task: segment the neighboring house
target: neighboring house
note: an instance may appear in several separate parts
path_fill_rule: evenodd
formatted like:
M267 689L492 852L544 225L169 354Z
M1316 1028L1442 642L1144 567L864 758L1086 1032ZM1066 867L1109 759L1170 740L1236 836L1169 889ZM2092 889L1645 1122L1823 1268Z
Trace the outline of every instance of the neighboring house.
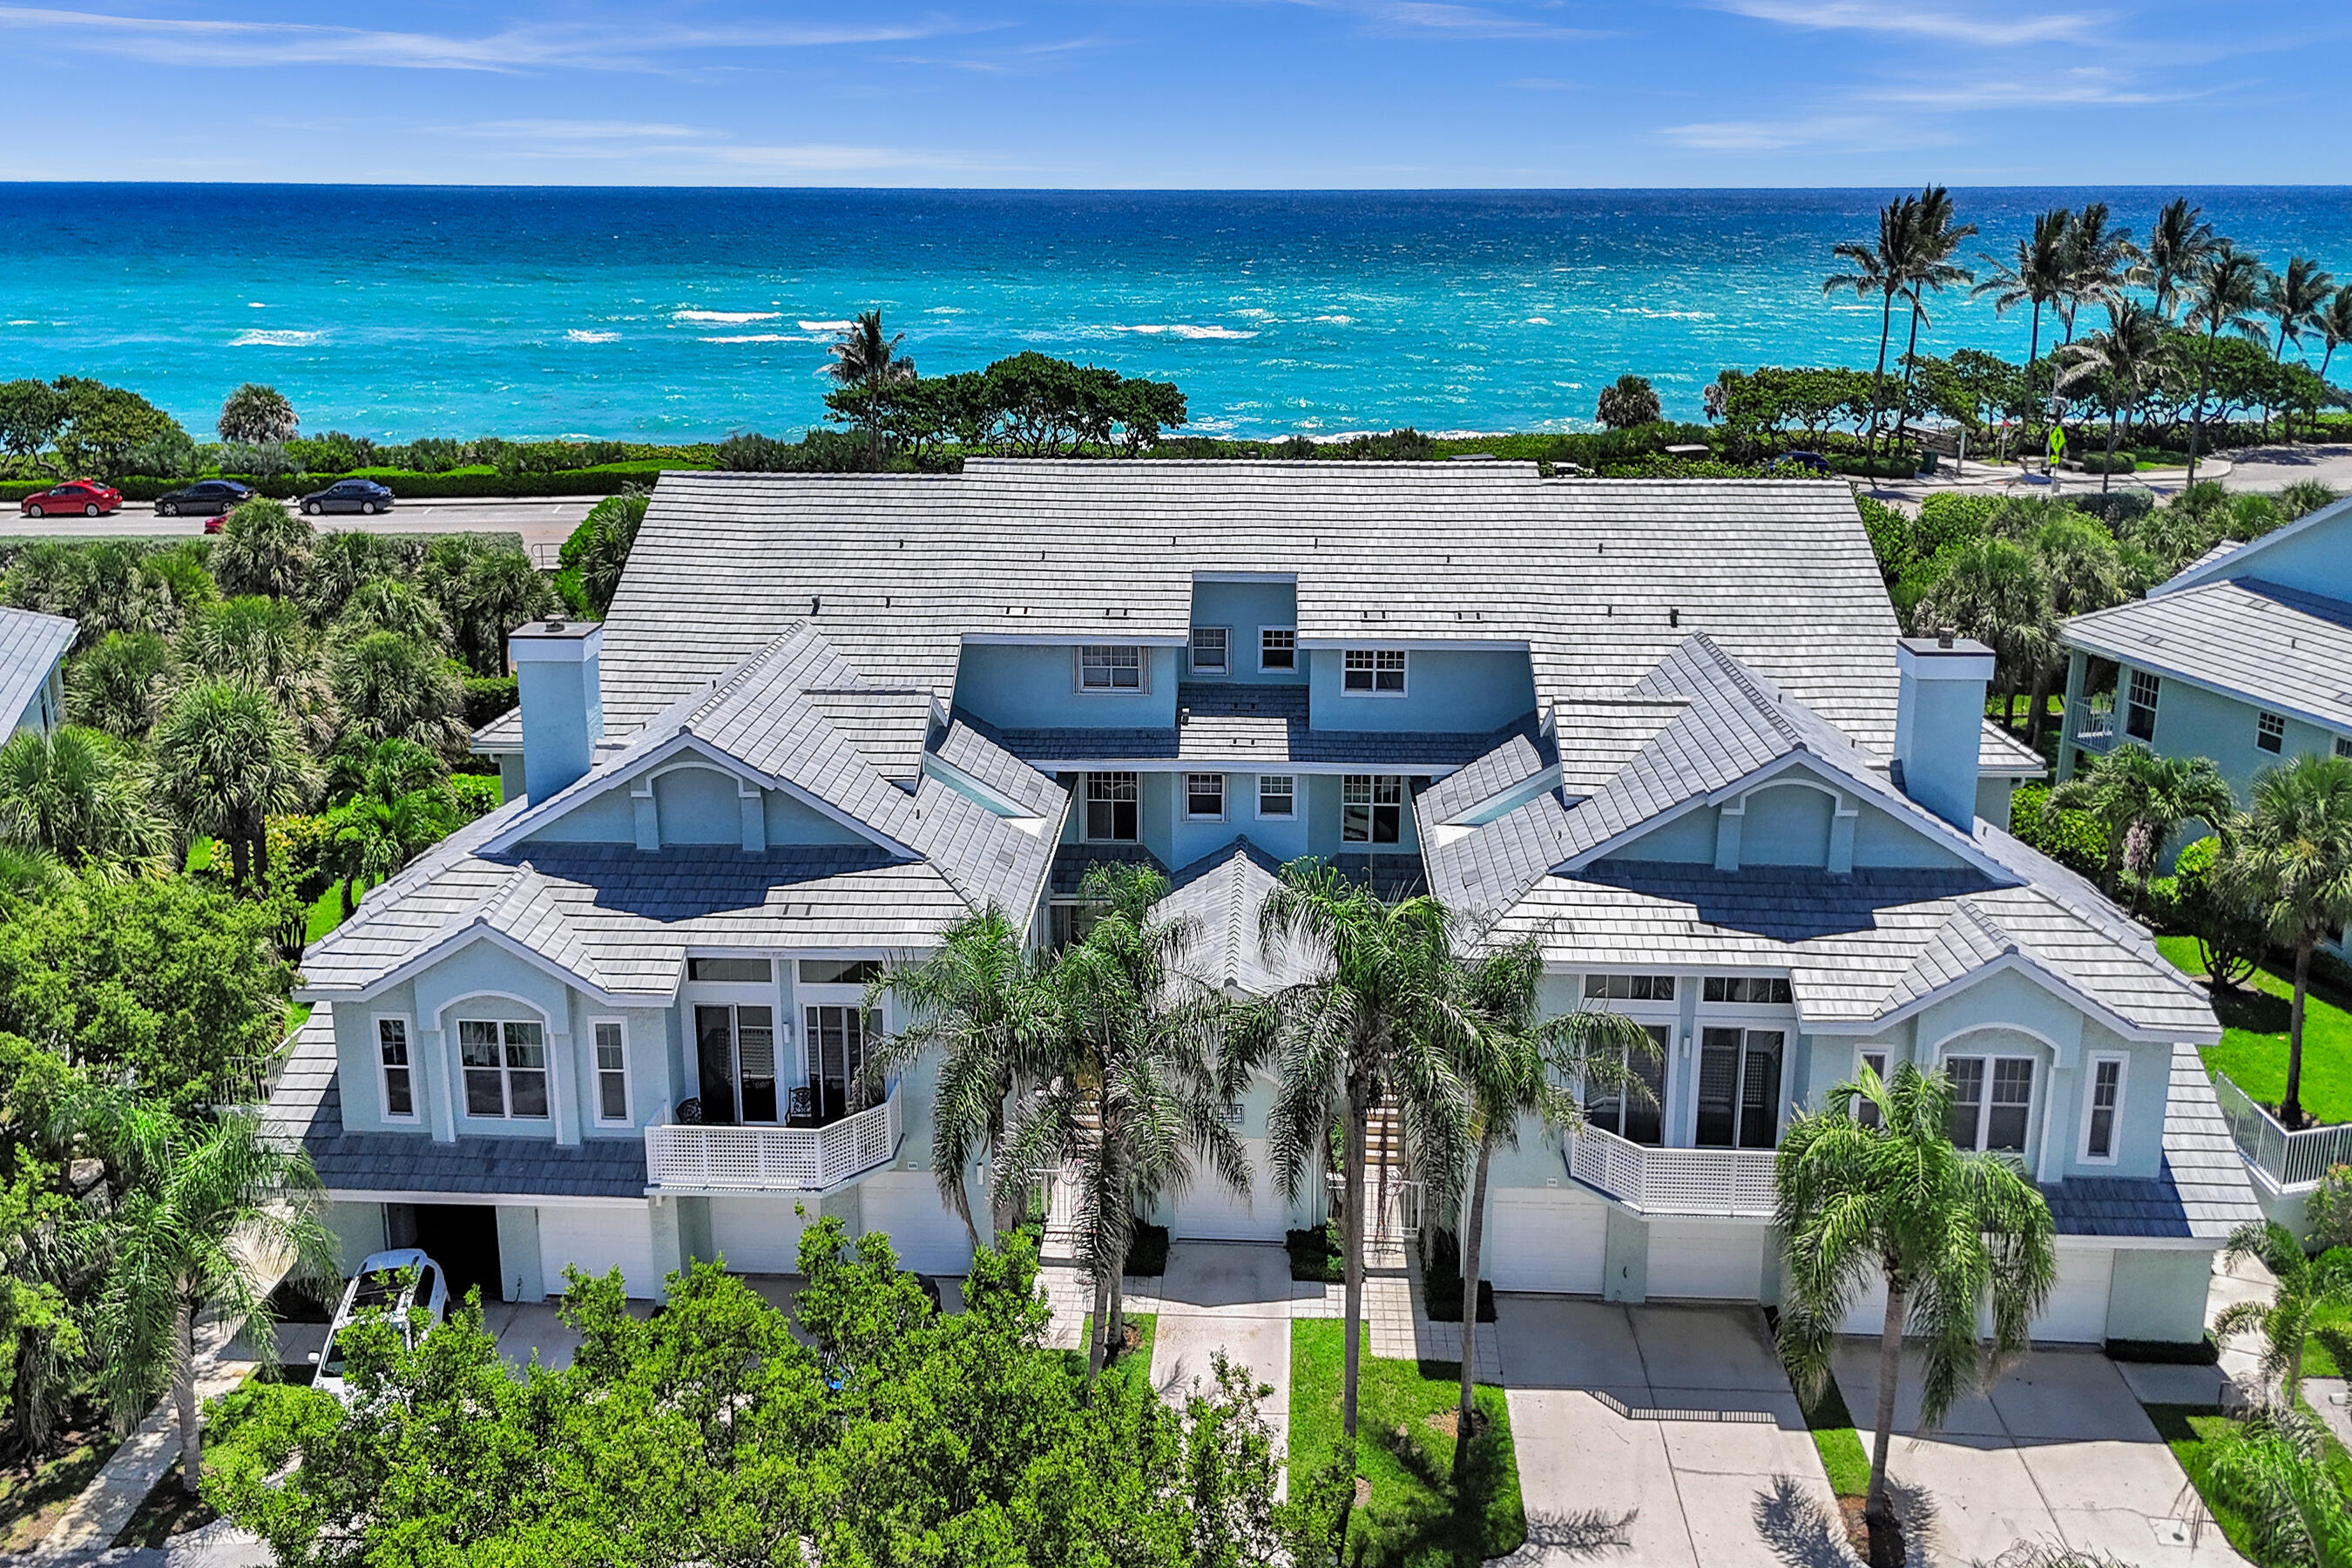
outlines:
M2138 743L2163 756L2211 758L2242 805L2260 770L2311 753L2352 757L2352 500L2331 505L2250 543L2224 543L2140 599L2067 621L2061 633L2071 652L2058 766L2061 779L2120 744Z
M1488 1257L1503 1289L1773 1301L1769 1152L1790 1114L1866 1062L1945 1064L1964 1085L1963 1141L2014 1152L2042 1184L2061 1221L2063 1281L2038 1331L2048 1340L2199 1338L2211 1254L2254 1206L2194 1052L2219 1034L2204 998L2097 892L1977 817L2037 765L1985 731L1983 649L1902 641L1845 486L1836 484L1540 480L1531 465L974 461L954 476L665 476L605 625L544 624L517 634L521 713L479 736L518 795L366 898L355 918L309 950L302 995L318 1004L270 1109L319 1163L348 1250L415 1241L515 1299L559 1289L562 1265L622 1268L637 1295L698 1256L753 1271L789 1269L808 1215L888 1232L912 1267L955 1271L969 1252L929 1173L929 1069L860 1095L863 1043L896 1022L865 985L968 911L994 904L1050 944L1082 929L1084 872L1107 859L1160 866L1201 935L1191 965L1230 993L1258 995L1298 975L1297 957L1260 950L1255 914L1284 860L1319 856L1388 892L1429 889L1544 945L1550 1007L1617 1006L1653 1028L1655 1096L1592 1104L1593 1128L1565 1152L1533 1131L1496 1168ZM1265 1082L1235 1109L1256 1181L1238 1194L1204 1177L1157 1215L1179 1237L1272 1241L1324 1213L1316 1193L1285 1203L1266 1165Z
M70 618L0 606L0 714L9 717L8 734L28 730L50 732L64 721L64 661L78 634L77 623Z

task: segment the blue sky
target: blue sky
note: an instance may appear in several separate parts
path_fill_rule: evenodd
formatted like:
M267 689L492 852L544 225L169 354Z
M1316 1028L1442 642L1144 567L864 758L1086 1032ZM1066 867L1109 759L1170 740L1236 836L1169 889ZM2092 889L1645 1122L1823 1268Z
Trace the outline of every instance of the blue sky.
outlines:
M2111 184L2338 184L2352 174L2328 86L2352 26L2342 0L2025 5L2016 0L1740 0L1640 5L1497 0L1216 0L1035 5L995 0L869 0L822 8L725 1L637 5L399 0L366 7L222 0L58 0L50 5L0 5L0 54L14 61L0 179L268 180L457 183L1173 187L1712 186Z

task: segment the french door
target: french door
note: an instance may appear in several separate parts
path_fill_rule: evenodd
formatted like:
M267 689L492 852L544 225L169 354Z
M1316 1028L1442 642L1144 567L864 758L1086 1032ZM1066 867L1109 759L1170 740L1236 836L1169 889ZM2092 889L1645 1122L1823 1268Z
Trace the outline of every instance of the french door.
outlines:
M1702 1032L1694 1143L1701 1147L1769 1149L1778 1143L1778 1117L1785 1039L1782 1030L1707 1026Z
M1588 1100L1584 1111L1588 1123L1619 1135L1635 1143L1657 1146L1663 1142L1663 1110L1665 1100L1666 1047L1670 1030L1664 1025L1642 1026L1653 1044L1652 1053L1632 1053L1625 1065L1630 1078L1642 1088L1612 1084L1593 1094Z
M766 1005L704 1005L695 1006L697 1052L705 1121L711 1123L774 1123L780 1119L773 1008Z
M859 1079L864 1070L867 1042L880 1036L879 1014L853 1005L811 1005L805 1010L807 1067L819 1121L827 1123L849 1112L859 1095Z

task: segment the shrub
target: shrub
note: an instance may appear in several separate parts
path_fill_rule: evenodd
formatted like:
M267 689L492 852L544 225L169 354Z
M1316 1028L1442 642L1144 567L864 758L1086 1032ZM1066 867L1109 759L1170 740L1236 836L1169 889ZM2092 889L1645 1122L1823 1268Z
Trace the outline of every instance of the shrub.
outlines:
M2081 470L2090 475L2128 474L2137 472L2137 459L2131 451L2120 449L2111 457L2103 450L2090 450L2082 455L2079 464Z
M2299 480L2284 488L2273 499L2278 509L2287 521L2293 521L2333 503L2342 498L2331 487L2315 480Z
M468 676L465 681L465 719L469 727L476 730L512 710L519 700L517 678L510 675L499 676Z
M266 479L293 474L299 466L283 445L273 441L257 445L230 444L223 447L219 462L223 474Z
M793 466L787 455L791 450L788 444L755 432L730 435L717 445L718 468L724 471L758 472L784 471Z
M2053 815L2046 812L2049 786L2031 784L2015 790L2011 802L2011 834L2021 842L2082 875L2096 879L2104 873L2105 837L2090 814L2081 810L2063 810Z
M267 848L271 885L289 889L296 901L307 905L314 901L333 884L334 876L328 861L337 829L327 816L304 815L271 816L267 821Z
M1663 418L1662 405L1653 386L1645 378L1628 373L1601 393L1596 410L1597 420L1609 429L1623 429L1657 422Z
M1317 455L1332 455L1349 459L1412 461L1429 459L1436 454L1434 441L1409 426L1381 435L1359 436L1319 449Z
M1433 1239L1431 1263L1424 1272L1424 1288L1427 1314L1433 1321L1459 1322L1463 1321L1464 1285L1459 1241L1453 1231L1439 1230ZM1488 1323L1497 1321L1491 1281L1482 1278L1478 1283L1478 1322Z
M2305 1213L2307 1230L2306 1246L2325 1251L2352 1245L2352 1164L2339 1163L2330 1166L2306 1201Z
M2203 964L2216 987L2249 981L2267 947L2268 929L2259 911L2243 900L2230 898L2213 873L2223 844L2219 836L2209 836L2185 847L2176 859L2171 878L2170 921L2197 939Z
M499 775L494 773L489 774L453 773L448 783L466 819L473 820L497 809L503 802L502 784Z
M2156 500L2151 491L2136 487L2067 496L2066 500L2078 510L2102 521L2112 530L2118 530L2146 515L2153 509Z
M465 457L462 444L453 440L427 437L409 443L404 447L390 447L382 454L383 460L426 474L440 474L460 466Z
M201 470L197 446L185 430L174 426L133 447L128 457L129 467L140 474L181 479L195 477Z
M1319 1228L1286 1231L1286 1241L1293 1279L1336 1284L1344 1280L1343 1247L1339 1223L1334 1219Z
M2000 500L1996 497L1937 491L1923 499L1916 526L1916 550L1921 558L1932 558L1949 547L1984 535L1990 531L1992 516Z
M1916 528L1913 520L1902 511L1869 497L1857 497L1857 506L1864 526L1885 581L1892 587L1916 558Z

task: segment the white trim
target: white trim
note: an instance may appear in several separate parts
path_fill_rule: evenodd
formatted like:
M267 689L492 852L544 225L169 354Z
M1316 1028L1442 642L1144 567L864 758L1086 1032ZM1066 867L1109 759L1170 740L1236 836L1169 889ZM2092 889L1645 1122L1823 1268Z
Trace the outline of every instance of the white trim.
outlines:
M1233 626L1202 625L1193 626L1185 649L1186 671L1196 676L1203 675L1230 676L1233 672ZM1198 663L1195 655L1199 635L1204 631L1223 634L1225 644L1224 660L1216 667L1203 667Z
M1930 1057L1938 1057L1949 1043L1969 1035L1996 1029L2026 1036L2053 1052L2053 1061L2063 1053L2063 1048L2053 1037L2031 1026L2002 1021L1980 1022L1960 1026L1937 1039L1927 1048Z
M613 1128L635 1125L633 1077L627 1022L621 1016L592 1016L588 1021L589 1068L593 1103L593 1126ZM601 1048L597 1031L608 1023L619 1031L621 1043L621 1065L619 1071L623 1090L623 1111L618 1120L607 1118L604 1112L603 1082L605 1068L597 1054Z
M1341 660L1339 695L1348 698L1371 698L1402 699L1410 695L1411 682L1412 651L1408 648L1384 643L1372 645L1358 644L1340 648ZM1348 683L1348 658L1360 654L1369 657L1372 662L1369 671L1373 686L1360 689L1351 688ZM1381 657L1394 654L1401 662L1399 686L1393 690L1380 689L1378 684L1381 671L1380 667Z
M1087 697L1115 697L1134 698L1150 695L1152 688L1152 661L1148 645L1129 638L1114 641L1082 642L1072 646L1073 691ZM1088 648L1134 651L1137 655L1138 683L1130 688L1115 685L1090 686L1086 683L1086 653ZM1183 647L1189 656L1190 635L1188 630Z
M1184 793L1183 820L1190 822L1225 822L1231 817L1230 776L1221 772L1187 772L1181 776L1181 787ZM1192 803L1193 779L1212 779L1218 780L1217 793L1221 808L1213 815L1193 812Z
M2210 1045L2221 1038L2219 1026L2202 1030L2176 1026L2155 1027L2138 1025L2117 1015L2040 963L2011 951L1888 1012L1864 1018L1812 1019L1804 1016L1801 1001L1800 1017L1806 1033L1831 1035L1876 1034L2001 973L2018 973L2070 1006L2133 1043ZM2014 1027L2024 1033L2036 1034L2021 1026L2004 1023L1969 1027Z
M457 1121L535 1127L543 1123L552 1131L558 1124L558 1083L554 1065L557 1035L551 1014L534 1001L517 994L479 988L446 1002L435 1015L452 1072L453 1115ZM535 1016L541 1031L541 1068L548 1109L544 1116L518 1116L512 1112L511 1068L507 1065L504 1025L530 1020L489 1017L465 1018L458 1010L486 997L511 1003ZM466 1021L498 1025L499 1063L502 1111L495 1115L473 1112L468 1102L460 1027Z
M1297 646L1304 650L1320 652L1374 647L1403 650L1412 653L1500 652L1505 653L1530 653L1532 644L1525 638L1455 638L1420 637L1381 636L1376 643L1367 642L1361 626L1338 636L1300 637ZM1382 623L1371 620L1363 625L1377 629ZM1442 618L1443 611L1429 618Z
M1298 816L1298 800L1297 775L1294 773L1277 773L1255 775L1256 819L1269 821L1297 821ZM1265 808L1265 784L1268 779L1283 779L1291 786L1286 797L1290 803L1289 810L1277 814L1270 814Z
M1142 843L1141 833L1143 827L1141 771L1134 769L1111 768L1084 770L1075 795L1079 811L1080 842L1091 844ZM1134 781L1135 796L1131 804L1135 809L1136 831L1129 838L1097 837L1092 835L1089 807L1092 803L1088 794L1093 777L1129 774ZM1114 800L1102 803L1112 808L1114 817L1119 802Z
M420 1078L422 1069L417 1026L412 1015L402 1013L371 1013L370 1017L370 1050L375 1065L378 1093L377 1114L380 1121L404 1126L421 1123L424 1098ZM402 1069L407 1073L410 1111L404 1115L389 1110L388 1074L391 1068L383 1059L382 1024L386 1021L399 1022L404 1029L404 1047L407 1059Z
M2080 1134L2076 1151L2076 1163L2084 1165L2112 1165L2119 1163L2130 1061L2129 1053L2108 1051L2091 1052L2084 1062ZM2109 1062L2117 1064L2116 1092L2109 1133L2109 1151L2103 1156L2089 1152L2099 1066Z
M1295 624L1285 626L1261 626L1257 627L1258 655L1257 667L1259 673L1281 673L1297 674L1300 672L1299 657L1301 651L1297 638L1297 629ZM1292 636L1291 660L1287 666L1270 666L1265 662L1265 634L1270 631L1288 631Z
M478 915L467 923L449 928L383 974L360 988L297 987L294 999L311 1003L373 999L423 969L451 956L476 940L488 941L562 984L578 989L592 999L608 1006L659 1005L673 993L645 993L633 1004L625 994L613 993L553 961L500 930L491 926Z
M1984 1152L1990 1117L1993 1109L1992 1095L1996 1079L1995 1065L2003 1061L2026 1062L2029 1071L2028 1098L2025 1103L2026 1121L2019 1149L2001 1152L2015 1152L2021 1162L2032 1152L2037 1141L2034 1136L2037 1111L2043 1119L2045 1132L2048 1108L2044 1103L2055 1075L2054 1062L2047 1069L2037 1057L1999 1053L1990 1046L1979 1049L1947 1053L1939 1047L1932 1058L1937 1068L1944 1068L1955 1057L1981 1062L1984 1068L1971 1144L1965 1146L1973 1152ZM1990 1025L1962 1031L1963 1035L2002 1026Z
M627 1208L644 1212L654 1194L623 1197L562 1195L411 1189L359 1189L326 1188L321 1194L330 1203L395 1203L500 1207L541 1207ZM671 1195L666 1188L661 1195Z
M2108 659L2124 667L2146 670L2162 679L2173 679L2252 708L2267 703L2273 710L2334 733L2344 733L2346 721L2341 714L2325 715L2294 701L2228 685L2173 665L2155 663L2141 647L2126 649L2086 638L2073 629L2076 623L2068 623L2063 637L2067 647ZM2116 710L2116 743L2149 744L2127 736L2123 730L2124 710L2121 704ZM2147 601L2133 601L2119 609Z

